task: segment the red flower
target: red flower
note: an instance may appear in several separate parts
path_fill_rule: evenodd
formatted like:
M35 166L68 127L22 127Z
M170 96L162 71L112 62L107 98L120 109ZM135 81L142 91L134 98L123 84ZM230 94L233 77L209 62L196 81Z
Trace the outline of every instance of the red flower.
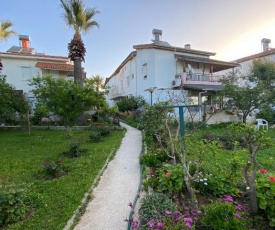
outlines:
M269 176L269 181L274 182L275 182L275 177L271 176L270 178Z
M260 169L260 172L263 173L263 174L267 172L267 170L265 169Z
M167 172L165 176L168 178L172 177L171 176L171 173Z

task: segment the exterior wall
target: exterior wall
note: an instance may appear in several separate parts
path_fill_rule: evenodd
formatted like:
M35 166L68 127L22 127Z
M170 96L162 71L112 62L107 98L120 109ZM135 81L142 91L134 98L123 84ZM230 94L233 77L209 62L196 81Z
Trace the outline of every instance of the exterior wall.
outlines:
M1 75L6 75L6 78L7 82L14 86L17 90L23 90L24 92L28 92L32 87L28 85L28 79L39 75L41 76L42 75L42 71L38 68L35 67L37 61L24 59L23 60L17 59L13 59L5 58L1 57L3 65L3 71L2 69Z
M63 71L44 69L37 68L36 65L38 61L43 61L50 62L58 64L68 64L69 59L61 57L38 56L32 55L33 56L28 56L12 54L7 53L3 54L0 53L0 57L4 66L0 75L6 75L6 79L8 83L12 85L18 90L23 90L24 93L27 93L33 88L27 84L29 84L28 80L34 77L39 76L48 76L55 72L55 77L67 77L69 71Z

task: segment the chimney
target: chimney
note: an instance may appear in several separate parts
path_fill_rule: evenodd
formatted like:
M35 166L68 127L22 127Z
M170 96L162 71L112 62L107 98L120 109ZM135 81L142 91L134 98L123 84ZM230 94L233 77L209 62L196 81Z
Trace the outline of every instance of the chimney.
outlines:
M264 52L269 50L269 43L272 41L270 39L264 38L261 40L263 50L262 51Z
M30 40L30 36L26 35L19 35L19 39L21 42L21 47L27 49L31 48L29 46Z
M187 49L191 49L191 45L189 44L185 44L184 48Z
M155 37L155 39L153 40L155 44L159 44L160 42L160 37L162 34L162 30L157 29L153 29L152 32L152 33Z

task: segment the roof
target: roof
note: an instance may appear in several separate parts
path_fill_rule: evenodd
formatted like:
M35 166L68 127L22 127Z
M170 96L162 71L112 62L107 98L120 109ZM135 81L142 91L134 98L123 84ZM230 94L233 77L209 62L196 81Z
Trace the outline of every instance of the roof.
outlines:
M244 62L246 61L255 59L265 57L270 55L275 54L275 48L270 48L269 50L265 51L263 51L263 52L248 56L235 60L234 61L234 62L239 63Z
M166 46L161 45L157 45L157 44L152 43L150 44L146 44L134 45L133 48L138 50L139 49L158 49L171 51L178 52L183 52L193 54L208 56L212 56L216 54L217 53L204 51L198 50L196 50L188 48L177 47L173 46L169 46L165 45Z
M21 57L19 56L26 57L35 57L48 58L52 58L63 59L64 61L68 61L69 59L68 57L62 56L57 56L49 55L38 53L33 54L29 53L19 53L15 52L17 53L5 52L0 52L0 55L12 56L16 56Z
M213 72L217 72L220 71L234 67L236 67L240 66L239 64L232 62L228 62L216 60L208 58L196 57L184 55L177 55L176 53L175 57L181 60L193 62L204 63L208 64L212 64L213 66Z
M74 66L70 64L59 64L55 63L43 62L37 62L37 64L35 65L37 68L46 69L59 70L70 71L74 71Z

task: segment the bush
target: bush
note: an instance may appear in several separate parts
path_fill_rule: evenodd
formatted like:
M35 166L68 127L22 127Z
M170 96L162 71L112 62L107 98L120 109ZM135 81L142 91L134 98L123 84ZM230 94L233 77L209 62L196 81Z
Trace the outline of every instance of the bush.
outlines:
M97 127L97 130L102 137L105 137L110 135L111 131L112 130L108 127Z
M90 140L92 143L96 143L100 141L101 139L101 134L97 131L93 132L91 132L89 136Z
M79 157L81 155L80 142L72 142L71 144L70 142L69 148L69 152L68 152L70 156L75 157Z
M18 221L24 217L28 209L26 202L26 190L23 188L18 187L14 186L1 186L0 184L0 228L4 226L5 225L13 223Z
M179 192L183 187L184 176L182 166L179 164L175 165L167 164L163 164L162 168L158 170L159 175L159 179L158 190L160 191L164 191Z
M51 179L58 178L64 175L65 173L65 172L62 167L61 162L61 160L51 161L53 160L48 160L43 163L43 170L46 179Z
M160 220L164 212L168 210L173 211L171 212L176 211L176 207L173 203L171 199L166 195L161 193L153 193L152 195L148 195L141 199L140 204L139 214L142 225L143 224L147 223L150 219L154 217Z
M247 221L246 217L243 212L243 207L237 203L233 203L233 198L229 196L224 196L222 200L223 201L218 200L214 202L215 203L209 205L203 206L203 212L204 214L199 217L199 219L204 229L219 230L223 229L230 230L244 230L248 229L246 223L247 225Z

